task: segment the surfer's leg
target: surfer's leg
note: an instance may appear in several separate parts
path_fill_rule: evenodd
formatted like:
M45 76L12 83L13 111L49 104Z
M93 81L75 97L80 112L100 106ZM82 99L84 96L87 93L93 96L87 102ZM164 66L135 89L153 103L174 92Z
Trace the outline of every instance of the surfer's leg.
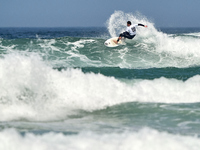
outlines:
M127 31L124 36L125 38L132 39L136 36L134 35L130 35Z
M120 34L118 40L117 41L118 43L120 39L121 40L122 37L126 38L128 33L129 35L131 35L127 32L124 32Z
M133 39L135 36L136 35L131 35L129 39Z
M119 42L119 39L120 41L122 37L120 35L119 38L118 37L117 42Z
M118 39L117 40L116 42L115 40L116 45L119 41L119 39L120 41L122 37L130 39L132 39L136 36L135 35L131 35L127 32L124 32L120 34Z

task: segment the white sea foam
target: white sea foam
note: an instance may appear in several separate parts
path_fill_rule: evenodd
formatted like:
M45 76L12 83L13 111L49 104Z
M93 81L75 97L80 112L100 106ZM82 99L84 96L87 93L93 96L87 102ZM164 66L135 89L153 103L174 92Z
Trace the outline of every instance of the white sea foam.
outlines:
M87 65L94 64L99 61L93 61L89 59L86 55L81 54L79 50L77 49L83 48L86 43L94 43L95 41L96 40L88 39L86 40L81 40L73 42L70 42L64 43L67 47L71 46L70 50L71 48L71 50L64 52L69 55L67 58L68 59L78 58L82 61L78 63L83 64L82 62L89 64Z
M7 129L0 132L0 149L5 150L28 150L26 149L33 150L75 150L90 150L88 149L99 150L105 149L114 150L123 150L127 149L132 150L161 150L159 149L166 150L199 150L200 144L200 139L194 137L178 135L175 135L146 128L136 132L112 133L108 134L98 134L91 132L83 132L79 134L75 135L65 135L61 133L54 133L52 132L41 135L35 135L31 133L27 133L22 137L16 130L12 129Z
M118 80L112 77L106 77L100 74L89 73L85 75L80 69L70 69L60 72L51 68L51 67L47 65L37 56L32 56L28 57L15 54L9 54L11 55L6 55L4 59L0 59L0 117L0 121L24 119L33 120L56 120L63 119L73 111L81 109L87 111L91 111L99 109L103 109L108 106L111 106L126 102L132 102L136 101L141 102L180 103L187 103L200 102L200 96L199 92L200 84L200 76L198 75L184 82L179 80L162 78L153 80L142 80L144 81L132 80L136 83L129 85Z

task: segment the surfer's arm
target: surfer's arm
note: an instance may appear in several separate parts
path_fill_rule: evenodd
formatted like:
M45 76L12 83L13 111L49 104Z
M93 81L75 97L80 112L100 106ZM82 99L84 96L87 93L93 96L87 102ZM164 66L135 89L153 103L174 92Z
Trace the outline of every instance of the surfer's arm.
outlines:
M148 27L146 26L148 25L144 25L139 23L138 26Z

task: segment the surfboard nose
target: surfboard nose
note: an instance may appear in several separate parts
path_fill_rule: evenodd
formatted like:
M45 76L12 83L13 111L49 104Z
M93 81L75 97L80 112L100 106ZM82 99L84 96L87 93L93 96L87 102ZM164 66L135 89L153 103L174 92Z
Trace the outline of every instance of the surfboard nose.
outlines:
M106 42L103 44L107 46L111 43Z

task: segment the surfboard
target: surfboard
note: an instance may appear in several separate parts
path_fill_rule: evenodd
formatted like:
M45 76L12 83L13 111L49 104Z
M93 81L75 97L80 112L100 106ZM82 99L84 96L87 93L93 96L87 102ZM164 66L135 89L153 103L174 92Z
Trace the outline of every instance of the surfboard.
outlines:
M117 44L113 41L117 41L118 37L114 37L112 38L111 38L105 41L104 45L108 47L116 47L120 45L122 45L122 41L120 39L119 42Z

